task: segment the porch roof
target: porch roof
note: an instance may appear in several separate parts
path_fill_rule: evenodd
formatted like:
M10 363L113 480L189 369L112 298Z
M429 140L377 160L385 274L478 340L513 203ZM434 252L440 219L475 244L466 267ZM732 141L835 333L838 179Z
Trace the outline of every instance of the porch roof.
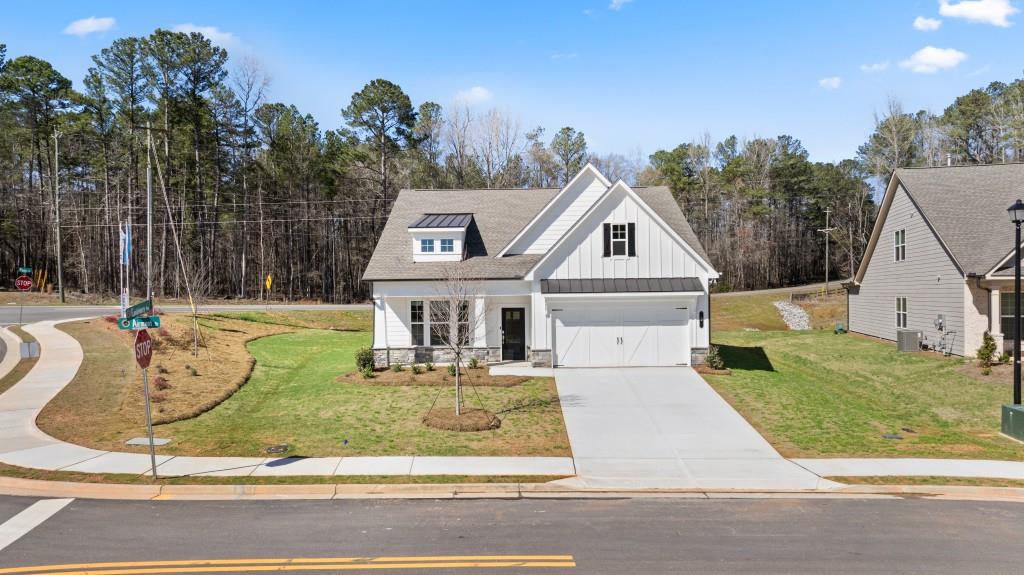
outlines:
M666 278L622 278L612 279L604 278L582 279L551 279L541 280L541 292L547 294L592 293L639 293L670 292L704 292L703 286L699 278L693 277L670 277Z

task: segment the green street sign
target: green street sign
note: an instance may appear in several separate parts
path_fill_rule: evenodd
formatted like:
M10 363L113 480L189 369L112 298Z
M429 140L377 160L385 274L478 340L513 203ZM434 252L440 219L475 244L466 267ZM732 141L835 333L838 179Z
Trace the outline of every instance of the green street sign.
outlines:
M118 319L118 328L122 330L138 330L150 328L159 328L161 324L159 316L139 316L141 317L121 318Z
M125 309L125 317L130 318L134 318L148 314L153 310L152 300L148 299Z
M32 268L30 267L25 267L23 266L18 268L18 273L22 275L27 275L32 273Z

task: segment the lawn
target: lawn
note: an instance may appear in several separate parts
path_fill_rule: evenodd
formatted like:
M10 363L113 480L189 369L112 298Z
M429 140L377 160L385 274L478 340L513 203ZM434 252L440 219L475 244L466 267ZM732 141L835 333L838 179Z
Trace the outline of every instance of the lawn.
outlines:
M997 381L981 381L959 373L964 360L928 354L897 353L894 345L855 335L834 335L826 330L799 332L715 332L714 337L728 367L732 369L732 376L706 376L707 380L785 456L792 457L920 457L1024 460L1024 445L1000 436L1000 405L1011 397L1009 384ZM882 438L887 433L899 434L903 440Z
M216 382L228 376L234 378L245 365L234 348L256 360L250 378L235 392L198 416L156 426L156 435L173 440L158 451L163 454L194 455L265 456L268 445L290 444L290 456L394 455L570 455L569 445L553 380L539 377L513 386L466 388L465 396L468 407L482 406L498 414L504 424L497 430L471 433L446 432L425 427L420 420L436 400L437 407L452 406L454 392L451 386L422 385L405 387L394 382L343 378L354 370L354 350L370 343L367 318L339 314L368 314L364 312L332 312L242 313L204 317L205 337L213 352L201 354L200 362L173 343L156 350L153 363L166 366L169 383L166 402L153 404L158 417L171 401L201 405L204 393L219 398L225 387ZM126 339L107 323L93 320L61 326L81 342L87 354L76 378L45 408L38 421L41 428L56 437L98 449L144 451L123 445L128 438L144 435L139 383ZM175 326L182 317L170 317L164 324L172 326L169 340L179 341ZM199 367L196 377L182 371L183 361ZM219 363L232 363L232 370L224 371ZM219 358L230 351L230 361Z
M0 379L0 393L4 392L24 377L35 365L38 360L37 357L21 359L9 373ZM22 341L27 342L32 342L36 339L21 328L22 327L15 326L7 328L17 337ZM20 354L20 349L7 349L6 353L16 354Z
M263 454L267 446L284 443L293 446L290 455L314 456L375 455L521 455L568 456L570 452L553 381L546 378L534 379L515 387L482 387L465 391L468 406L477 407L479 403L500 415L504 424L498 430L469 433L448 432L427 428L420 421L436 399L438 406L452 405L454 392L452 387L375 385L371 379L365 382L338 381L338 376L355 370L353 355L356 348L370 344L367 332L302 331L259 339L248 344L257 364L249 382L237 393L215 409L196 418L158 427L158 434L173 439L171 452L185 454L254 456Z
M788 291L774 291L769 293L745 292L711 294L711 316L713 320L713 331L738 331L742 330L775 331L788 330L786 326L773 303L777 301L789 301L791 293L799 293L806 292L806 288L794 288ZM831 294L826 297L819 297L795 301L808 313L813 329L822 329L833 330L837 321L846 323L846 294Z

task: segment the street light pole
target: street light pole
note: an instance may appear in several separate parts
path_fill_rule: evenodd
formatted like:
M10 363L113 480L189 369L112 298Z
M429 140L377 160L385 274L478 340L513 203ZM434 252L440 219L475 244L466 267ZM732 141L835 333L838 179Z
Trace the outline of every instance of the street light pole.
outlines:
M1013 335L1014 339L1013 350L1014 371L1013 392L1013 405L1021 404L1021 307L1021 225L1024 221L1024 203L1019 198L1008 210L1011 220L1015 225L1014 272L1014 324Z
M152 272L152 254L153 232L153 206L152 183L152 140L150 123L147 121L147 159L146 168L147 210L147 244L146 267L146 285L147 287L145 300L153 298Z

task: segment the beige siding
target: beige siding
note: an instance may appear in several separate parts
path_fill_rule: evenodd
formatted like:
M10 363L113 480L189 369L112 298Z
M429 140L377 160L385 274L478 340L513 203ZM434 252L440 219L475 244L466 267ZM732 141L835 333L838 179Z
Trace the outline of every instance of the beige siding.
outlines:
M899 187L896 191L888 215L858 291L849 295L850 330L856 332L891 340L896 338L895 302L897 297L906 296L908 305L908 329L920 330L928 342L935 345L942 343L953 354L964 355L965 317L965 280L903 188ZM894 262L894 231L906 229L906 260ZM945 317L946 333L939 332L933 324L940 313Z

